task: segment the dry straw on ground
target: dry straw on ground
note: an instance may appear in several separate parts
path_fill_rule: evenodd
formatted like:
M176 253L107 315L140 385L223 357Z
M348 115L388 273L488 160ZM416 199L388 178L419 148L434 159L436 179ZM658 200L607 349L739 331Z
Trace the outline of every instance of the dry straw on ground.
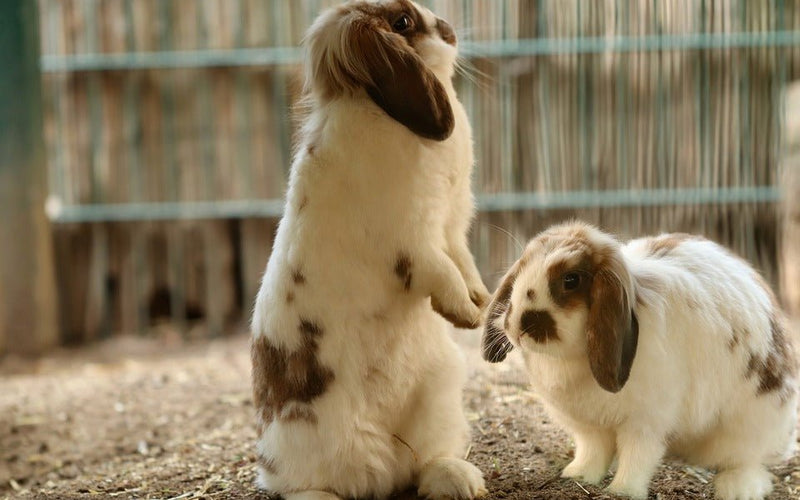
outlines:
M0 451L0 498L60 499L85 498L190 499L267 499L253 487L255 460L253 446L256 435L249 386L249 362L246 336L185 345L175 342L122 338L94 348L59 353L37 362L7 359L0 366ZM520 361L513 355L507 363L490 366L479 359L477 332L457 332L470 364L470 380L464 397L474 440L468 457L484 471L491 499L522 500L610 499L598 488L559 478L557 473L571 459L572 447L567 436L556 427L527 388ZM668 460L657 472L650 498L662 500L696 500L712 498L711 475L707 471ZM800 456L772 470L776 474L774 500L796 499L800 493ZM416 496L408 491L397 498L412 499Z

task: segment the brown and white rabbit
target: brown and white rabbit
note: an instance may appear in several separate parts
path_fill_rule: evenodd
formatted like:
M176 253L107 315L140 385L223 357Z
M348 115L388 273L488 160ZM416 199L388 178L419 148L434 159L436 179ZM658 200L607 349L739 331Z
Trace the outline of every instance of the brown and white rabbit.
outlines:
M798 395L796 364L784 317L771 290L753 268L718 245L701 237L675 234L633 240L625 244L587 224L574 222L552 227L530 241L520 259L508 271L492 300L483 341L483 358L493 362L502 361L512 346L521 348L533 389L541 398L552 417L572 435L576 443L575 458L563 471L563 476L598 483L603 480L615 455L619 465L609 489L612 493L645 499L652 475L666 452L674 453L695 464L716 468L715 488L718 499L761 499L771 491L771 476L764 466L786 458L795 445Z
M415 483L423 497L468 499L486 494L481 472L463 458L469 433L461 401L466 376L464 362L444 318L461 327L477 327L489 296L468 249L466 236L475 210L469 183L473 164L471 129L452 83L457 52L453 28L429 11L407 0L350 2L322 13L307 33L306 98L310 106L291 171L286 205L252 317L252 349L254 402L258 420L259 485L290 499L381 498Z

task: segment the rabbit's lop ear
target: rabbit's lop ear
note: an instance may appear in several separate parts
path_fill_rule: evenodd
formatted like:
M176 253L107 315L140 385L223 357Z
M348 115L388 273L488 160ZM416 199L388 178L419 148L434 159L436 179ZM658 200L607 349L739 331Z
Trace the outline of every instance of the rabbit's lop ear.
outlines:
M632 308L632 286L630 276L619 252L615 250L602 262L594 275L590 293L590 304L587 323L587 351L592 374L602 388L615 393L622 389L628 379L637 348L638 338L638 321Z
M391 117L421 137L441 141L447 139L451 134L455 125L453 111L444 87L411 46L404 36L394 32L386 19L372 13L354 10L347 13L341 12L326 25L323 20L313 27L308 37L310 52L308 83L330 96L345 90L353 90L360 87L365 89L372 100ZM419 23L425 22L420 18Z
M454 127L453 111L444 88L418 55L409 47L407 41L401 36L381 29L372 24L358 23L350 29L354 63L363 66L363 74L368 75L368 80L363 82L370 97L390 116L421 137L441 141L449 137Z
M488 315L482 339L482 356L484 360L493 363L502 362L513 348L505 333L501 318L509 309L511 295L514 283L519 273L521 266L520 261L517 261L504 277L497 289L488 308Z

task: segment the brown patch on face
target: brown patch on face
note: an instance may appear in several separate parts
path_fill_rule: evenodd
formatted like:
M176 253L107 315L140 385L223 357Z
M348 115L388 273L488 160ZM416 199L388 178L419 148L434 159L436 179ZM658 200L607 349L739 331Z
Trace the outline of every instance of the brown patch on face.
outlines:
M528 289L526 292L526 296L528 300L532 301L535 300L536 295L534 290L532 289Z
M298 327L303 336L299 347L291 353L282 347L276 347L264 336L259 337L252 342L251 349L252 371L254 403L261 425L268 425L276 415L280 415L289 402L307 404L323 394L334 378L333 372L320 364L317 358L317 339L322 333L321 327L304 319Z
M430 29L422 15L409 0L398 0L393 4L388 4L383 7L384 9L382 14L383 18L387 20L388 24L392 27L392 31L401 35L407 40L410 46L415 47L418 41L431 33ZM405 30L398 30L395 26L404 14L411 20L411 27Z
M296 269L292 271L292 280L294 284L299 285L304 285L306 282L306 278L304 274L298 269Z
M701 240L702 238L698 236L682 233L674 233L659 236L649 239L647 244L648 248L648 254L654 257L661 258L666 256L676 248L686 241L691 240Z
M582 305L588 307L590 303L590 294L592 281L592 277L595 267L589 258L585 257L576 265L571 265L565 261L560 262L550 266L547 272L549 291L552 299L556 305L563 309L569 310L574 309ZM577 288L570 290L565 288L564 278L567 274L574 274L578 276L580 281Z
M556 330L556 324L549 312L545 311L527 310L522 315L520 321L520 327L522 334L528 336L538 343L545 343L559 340Z
M411 270L412 266L411 258L406 253L400 253L397 258L395 263L394 270L395 275L399 278L403 285L404 290L407 291L411 290L412 276Z
M394 33L403 37L412 49L420 39L432 33L430 27L426 24L423 16L409 0L396 0L396 2L375 4L376 3L359 2L352 5L350 11L363 14L362 20L369 23L375 28L385 32Z
M455 46L457 41L456 35L451 25L442 19L437 17L436 28L443 41L451 45Z

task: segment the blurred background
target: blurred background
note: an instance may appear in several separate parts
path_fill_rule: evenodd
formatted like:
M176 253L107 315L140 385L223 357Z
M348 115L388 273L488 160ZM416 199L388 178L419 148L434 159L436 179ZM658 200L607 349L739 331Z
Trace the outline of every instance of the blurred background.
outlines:
M270 250L289 170L295 127L291 110L301 87L302 36L321 9L337 2L312 0L5 0L0 7L0 57L5 76L0 75L0 352L37 353L58 345L81 344L120 334L148 334L165 324L185 338L214 336L244 329ZM701 233L728 246L754 264L778 291L788 309L800 314L800 87L792 81L800 78L800 0L422 0L458 29L462 62L456 85L473 123L477 163L473 181L480 211L471 234L472 248L490 290L532 235L554 222L578 216L626 238L663 231Z

